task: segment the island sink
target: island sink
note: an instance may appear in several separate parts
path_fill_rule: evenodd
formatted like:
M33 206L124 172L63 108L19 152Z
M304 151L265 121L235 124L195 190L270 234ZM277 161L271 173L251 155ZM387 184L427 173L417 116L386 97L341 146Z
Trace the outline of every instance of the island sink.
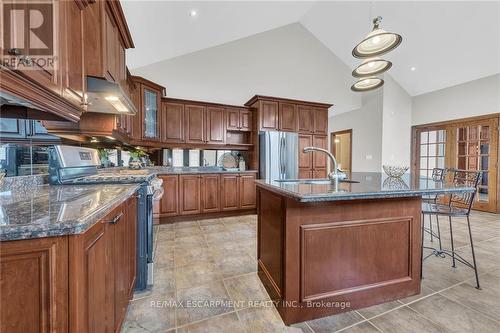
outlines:
M258 275L272 299L283 321L287 325L420 294L421 250L421 197L426 194L472 192L473 188L449 186L427 180L413 179L409 177L395 180L382 174L366 173L352 173L347 181L332 185L329 180L313 180L257 181L258 215Z

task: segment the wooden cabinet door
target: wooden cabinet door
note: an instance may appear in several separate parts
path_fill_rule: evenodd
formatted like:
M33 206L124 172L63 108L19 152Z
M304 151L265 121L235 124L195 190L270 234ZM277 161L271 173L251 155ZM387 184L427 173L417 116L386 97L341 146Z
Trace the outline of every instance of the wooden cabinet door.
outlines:
M68 241L66 236L24 240L6 241L1 243L0 260L0 317L0 332L68 332L68 249Z
M315 169L312 173L312 178L320 179L324 179L327 178L327 169Z
M205 174L201 176L201 212L204 213L212 212L216 212L220 211L220 178L219 174Z
M179 103L170 103L162 103L162 141L170 143L179 143L184 142L184 105Z
M239 207L242 209L250 209L256 207L256 187L255 183L256 175L252 174L241 174L239 177Z
M201 212L200 201L200 180L201 176L197 175L179 175L180 189L180 214L183 215L198 214Z
M316 169L326 169L328 161L327 160L327 155L323 153L317 152L313 152L313 168ZM328 150L327 137L328 136L323 136L313 135L313 146L316 147L326 149Z
M237 174L221 174L221 210L226 211L237 210L239 207L239 187L238 178L239 178Z
M296 105L292 103L280 102L279 105L279 130L282 131L297 132L297 109Z
M113 19L107 9L105 9L103 15L104 13L104 28L105 48L104 52L105 56L105 71L106 79L117 82L118 81L117 60L118 56L117 51L118 51L117 44L119 40L117 28Z
M315 108L313 109L314 115L314 133L317 134L324 134L324 135L328 134L328 109L319 108Z
M179 175L158 175L163 181L163 187L164 193L160 201L160 216L175 216L179 214L179 185L178 187L179 179Z
M70 332L111 332L115 330L115 272L114 233L110 223L117 215L119 208L109 214L82 235L69 236L69 276L73 277L69 281L69 299L73 300L69 303L70 323Z
M206 143L211 144L225 144L225 131L224 112L224 108L218 107L207 107L206 112Z
M312 157L313 153L305 153L303 152L304 148L313 146L313 140L312 135L305 135L301 134L300 136L299 134L299 168L311 168L313 167L312 162Z
M160 123L160 103L161 98L159 92L143 85L141 85L141 95L142 99L141 101L142 107L143 135L143 139L148 140L158 140L160 137L159 133Z
M312 169L306 168L299 168L299 179L309 179L314 178L314 175Z
M204 106L192 105L185 105L185 118L186 138L186 142L191 143L205 143L205 112L206 108Z
M313 110L310 106L302 105L298 105L297 110L298 108L298 131L301 133L312 133L314 130L314 114Z
M279 126L279 119L278 102L268 101L261 101L259 113L260 113L260 126L261 130L278 130Z
M235 108L227 108L226 111L226 129L229 130L239 130L240 128L240 110Z
M128 235L127 214L126 208L123 204L121 207L111 219L110 229L109 231L113 233L114 238L113 247L113 254L111 264L114 265L114 328L118 327L124 318L128 303L129 273L128 266L129 262L128 249L129 244Z
M241 109L239 113L240 121L240 130L243 131L252 131L252 118L253 116L252 111L244 109Z

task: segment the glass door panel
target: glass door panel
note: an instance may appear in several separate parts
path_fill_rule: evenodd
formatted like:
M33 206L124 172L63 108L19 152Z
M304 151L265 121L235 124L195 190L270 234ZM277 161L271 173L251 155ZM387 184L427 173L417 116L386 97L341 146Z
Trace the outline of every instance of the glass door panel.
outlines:
M158 138L158 115L157 96L156 92L148 89L144 89L144 138Z

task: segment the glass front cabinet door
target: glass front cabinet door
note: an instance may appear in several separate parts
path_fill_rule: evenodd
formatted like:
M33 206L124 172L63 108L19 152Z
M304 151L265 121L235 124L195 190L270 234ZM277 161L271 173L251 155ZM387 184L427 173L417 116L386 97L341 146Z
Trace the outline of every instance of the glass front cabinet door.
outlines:
M158 140L159 138L159 123L160 125L159 116L159 100L160 102L159 94L157 91L150 89L146 87L143 87L143 94L142 92L143 100L143 138L147 139Z

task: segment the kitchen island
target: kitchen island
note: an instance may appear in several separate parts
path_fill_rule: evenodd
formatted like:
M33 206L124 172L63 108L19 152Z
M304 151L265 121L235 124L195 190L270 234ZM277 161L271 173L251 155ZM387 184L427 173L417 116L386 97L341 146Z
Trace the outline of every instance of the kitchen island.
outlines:
M380 173L353 173L348 180L333 184L328 180L257 181L258 215L258 275L275 303L283 320L287 325L403 298L420 293L421 251L421 196L430 194L472 192L473 188L445 184L426 179L412 179L409 175L402 178L390 178Z

